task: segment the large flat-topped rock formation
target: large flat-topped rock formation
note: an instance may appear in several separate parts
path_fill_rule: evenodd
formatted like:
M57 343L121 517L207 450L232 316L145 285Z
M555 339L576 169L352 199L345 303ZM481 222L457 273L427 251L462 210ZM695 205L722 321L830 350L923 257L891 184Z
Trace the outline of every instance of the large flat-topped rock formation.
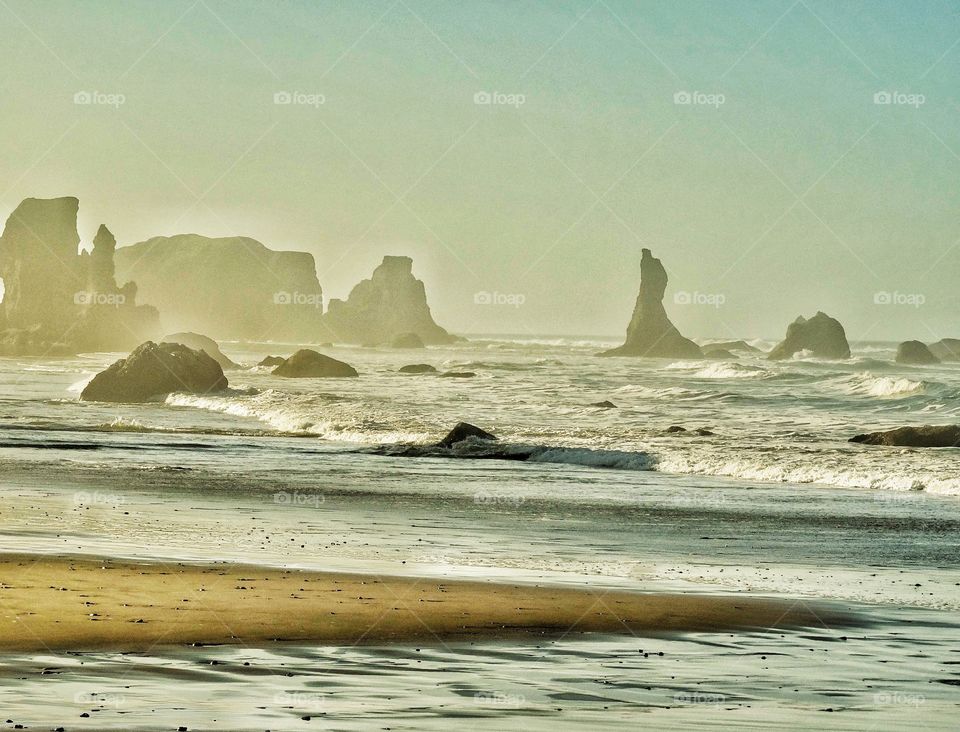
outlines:
M119 275L137 280L141 299L158 307L166 330L202 332L222 340L313 342L321 338L322 292L317 277L313 255L307 252L273 251L255 239L244 237L210 238L193 233L168 237L158 237L116 250L116 262Z
M642 249L640 290L631 320L628 326L625 344L599 355L606 356L635 356L681 358L698 358L702 356L701 348L692 341L682 336L669 319L662 303L668 279L667 274L660 260L652 256L650 249Z
M354 287L345 301L335 299L330 301L327 313L324 317L325 330L335 340L348 343L379 345L390 344L400 335L416 334L425 345L449 344L457 339L435 323L427 303L424 283L413 276L412 269L412 258L404 256L385 256L382 263L375 269L371 278L362 281Z
M807 319L801 316L788 326L785 339L774 348L767 357L771 360L778 360L790 358L802 351L807 351L817 357L833 359L846 359L850 357L850 350L843 326L840 322L819 310L813 318Z
M105 226L101 226L95 238L92 253L78 253L79 238L77 227L78 199L71 197L50 199L25 199L9 217L0 240L0 275L4 283L4 295L0 310L0 353L11 355L53 355L80 351L125 350L153 335L159 327L156 309L136 305L137 286L130 281L120 288L114 278L114 238Z

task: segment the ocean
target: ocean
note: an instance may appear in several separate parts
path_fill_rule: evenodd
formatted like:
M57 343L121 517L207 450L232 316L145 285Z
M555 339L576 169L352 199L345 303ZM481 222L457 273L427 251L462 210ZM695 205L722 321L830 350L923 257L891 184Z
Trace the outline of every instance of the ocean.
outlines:
M616 344L601 338L527 338L483 336L453 346L416 351L337 347L319 349L358 368L360 379L281 379L262 367L228 372L230 391L211 395L172 394L160 403L126 405L79 402L83 384L122 354L89 354L63 359L4 359L0 364L0 538L3 550L190 562L230 560L309 569L583 585L635 590L747 594L840 604L863 620L855 627L675 635L652 638L589 636L378 647L157 647L149 652L8 654L0 658L2 718L31 727L155 729L260 729L554 729L563 727L687 729L702 724L733 729L829 725L829 729L953 728L958 710L960 575L960 473L957 450L869 447L847 442L854 434L906 425L960 423L960 363L915 367L894 364L895 343L854 343L850 361L799 358L774 363L752 354L733 360L601 359L595 353ZM375 447L436 441L461 420L495 433L506 448L531 451L530 460L389 456ZM226 355L245 365L293 351L292 346L222 343ZM410 362L477 375L471 379L397 373Z

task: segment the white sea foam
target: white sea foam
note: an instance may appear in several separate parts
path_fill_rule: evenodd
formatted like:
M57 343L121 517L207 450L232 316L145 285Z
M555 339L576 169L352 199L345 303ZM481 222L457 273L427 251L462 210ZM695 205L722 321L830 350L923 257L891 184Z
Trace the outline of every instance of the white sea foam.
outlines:
M762 367L732 362L719 361L710 364L700 369L693 374L694 378L707 379L757 379L770 377L774 373Z
M544 448L533 453L528 462L570 464L598 468L608 468L624 470L644 471L653 469L653 461L648 453L610 450L594 450L579 448L558 448Z
M877 376L869 372L860 372L849 377L845 377L842 382L844 392L853 395L860 395L876 397L899 397L916 395L925 393L928 385L925 381L916 381L903 377L898 378L883 376Z

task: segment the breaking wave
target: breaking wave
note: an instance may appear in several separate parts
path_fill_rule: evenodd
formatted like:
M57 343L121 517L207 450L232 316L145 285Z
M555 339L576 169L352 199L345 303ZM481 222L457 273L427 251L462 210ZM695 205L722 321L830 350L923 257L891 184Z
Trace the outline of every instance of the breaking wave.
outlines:
M883 376L876 376L869 372L861 372L842 379L843 391L848 394L866 396L892 398L925 394L931 384L924 381L915 381L904 377L898 378Z

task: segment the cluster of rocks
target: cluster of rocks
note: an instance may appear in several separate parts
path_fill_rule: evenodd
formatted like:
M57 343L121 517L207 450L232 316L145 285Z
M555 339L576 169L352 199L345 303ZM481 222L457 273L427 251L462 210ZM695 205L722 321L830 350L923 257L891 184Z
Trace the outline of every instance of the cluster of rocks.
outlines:
M944 361L960 361L960 339L945 338L928 346L920 341L915 340L902 342L898 347L895 362L908 365L930 365L940 363Z

